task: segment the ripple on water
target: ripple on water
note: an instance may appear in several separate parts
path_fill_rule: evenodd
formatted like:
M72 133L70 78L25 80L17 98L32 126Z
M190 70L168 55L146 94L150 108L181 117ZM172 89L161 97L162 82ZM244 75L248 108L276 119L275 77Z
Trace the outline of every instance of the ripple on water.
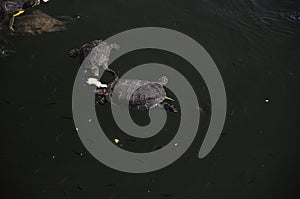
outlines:
M232 28L241 32L251 41L254 38L258 38L262 39L268 37L266 36L271 36L277 40L280 38L289 38L295 35L295 27L290 24L289 21L295 21L300 20L300 16L299 13L291 11L293 6L293 2L289 1L284 1L285 5L275 4L270 5L266 2L261 2L254 0L234 1L234 2L222 0L220 1L214 0L202 2L206 11L207 9L211 15L216 16L227 24Z

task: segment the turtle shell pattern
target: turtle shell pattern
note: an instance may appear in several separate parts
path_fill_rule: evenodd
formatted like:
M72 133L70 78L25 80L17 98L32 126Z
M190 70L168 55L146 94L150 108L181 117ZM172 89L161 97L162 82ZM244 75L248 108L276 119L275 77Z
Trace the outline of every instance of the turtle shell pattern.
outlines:
M86 56L88 56L87 58L89 62L90 67L99 67L103 66L103 65L108 63L110 54L112 49L112 47L107 43L103 41L96 45L97 46L92 49L93 50L87 49L91 52ZM94 46L97 42L97 41L95 42L94 40ZM93 44L90 44L92 48Z
M158 82L153 82L141 80L127 79L121 79L115 81L108 85L108 101L114 104L121 106L127 106L129 100L129 108L133 109L142 110L148 110L154 107L164 100L166 96L166 92L162 85Z

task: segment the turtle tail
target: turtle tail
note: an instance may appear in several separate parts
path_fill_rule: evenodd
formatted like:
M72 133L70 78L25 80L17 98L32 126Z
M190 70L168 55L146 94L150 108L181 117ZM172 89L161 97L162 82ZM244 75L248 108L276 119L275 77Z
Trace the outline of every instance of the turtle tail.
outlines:
M71 50L70 49L69 56L72 57L78 57L80 53L80 50L76 48Z

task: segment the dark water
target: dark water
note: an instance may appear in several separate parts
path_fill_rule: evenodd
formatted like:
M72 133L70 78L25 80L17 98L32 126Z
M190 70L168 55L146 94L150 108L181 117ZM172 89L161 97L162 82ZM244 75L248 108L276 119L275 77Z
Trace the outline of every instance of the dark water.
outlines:
M53 1L38 8L53 16L82 16L79 20L67 24L68 31L61 33L54 33L33 37L12 37L8 38L16 53L0 60L1 71L1 147L0 156L1 162L2 198L87 198L91 199L98 198L122 199L127 198L190 198L290 198L298 192L299 164L299 116L299 59L300 5L295 1L263 1L249 0L229 2L212 0L192 1L98 1L94 0L84 1L75 0L63 1ZM190 36L204 46L216 63L223 77L228 97L228 109L226 122L221 138L211 153L204 159L197 159L197 154L205 133L209 120L209 111L204 113L197 139L186 153L175 163L161 170L151 173L134 175L115 171L101 164L88 153L77 135L72 118L71 100L73 83L79 66L78 61L68 57L69 50L91 40L104 39L116 33L133 28L154 26L174 29ZM185 67L186 63L167 54L153 51L127 55L112 65L122 73L135 65L155 60L171 65L176 68ZM165 134L147 141L128 139L112 126L108 136L113 138L114 132L126 140L123 147L128 150L147 151L165 144L174 136ZM201 78L193 76L193 73L185 72L201 97L200 103L209 108L209 97ZM143 125L147 118L136 121ZM109 113L107 106L102 109ZM171 124L169 128L177 128Z

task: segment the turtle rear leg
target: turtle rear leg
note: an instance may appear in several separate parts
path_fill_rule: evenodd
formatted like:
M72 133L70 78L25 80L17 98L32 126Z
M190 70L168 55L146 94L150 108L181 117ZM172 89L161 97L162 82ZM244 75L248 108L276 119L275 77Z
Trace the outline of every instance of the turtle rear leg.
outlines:
M179 111L173 106L175 105L171 105L166 102L162 102L159 106L158 104L158 108L164 109L165 110L169 112L173 112L176 113Z
M102 97L98 100L96 102L97 105L101 106L105 105L107 101L105 97L104 96Z

